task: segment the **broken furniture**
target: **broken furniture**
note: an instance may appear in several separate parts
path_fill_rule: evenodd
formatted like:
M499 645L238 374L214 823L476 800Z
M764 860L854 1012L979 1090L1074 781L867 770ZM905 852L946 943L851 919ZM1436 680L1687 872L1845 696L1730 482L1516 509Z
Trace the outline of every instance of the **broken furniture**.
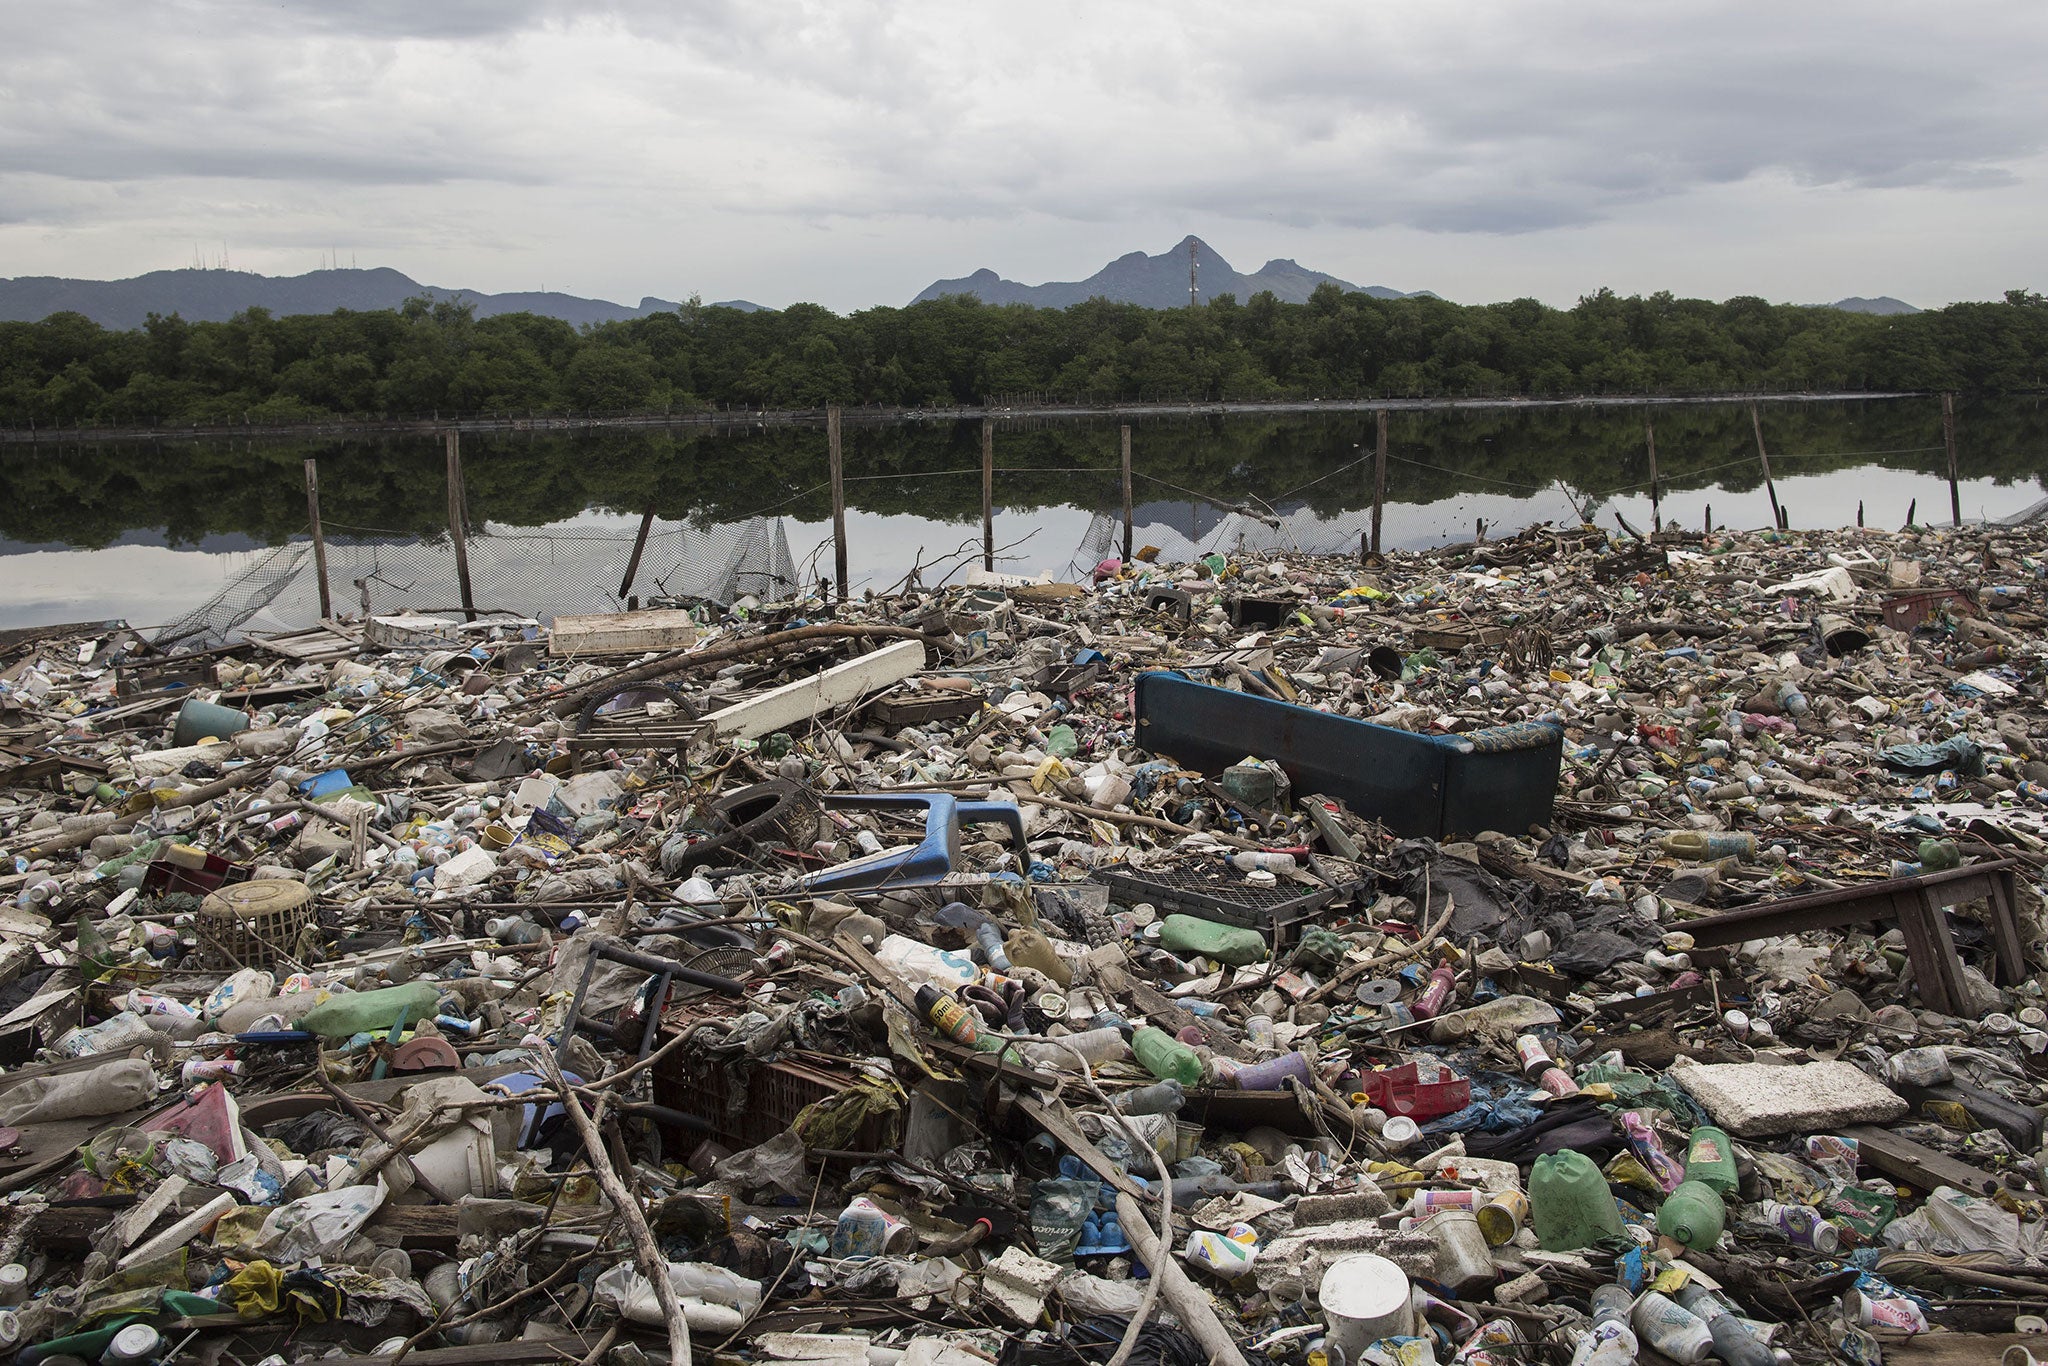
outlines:
M806 893L832 893L875 890L879 888L932 885L950 874L959 857L961 824L1002 824L1010 833L1020 872L1028 870L1031 860L1021 810L1012 802L962 801L946 793L881 793L825 796L823 800L828 809L924 810L926 834L918 844L907 849L884 849L804 877L800 882Z
M2015 861L2002 860L1769 901L1723 914L1685 922L1684 928L1702 948L1866 922L1896 922L1901 930L1923 1002L1929 1009L1952 1015L1966 1015L1969 1001L1945 908L1981 899L1990 905L1990 928L2000 978L2008 985L2024 980L2026 971L2023 946L2016 917Z
M1198 683L1175 672L1142 675L1135 688L1140 745L1205 772L1215 774L1249 754L1278 762L1297 791L1323 792L1342 799L1360 816L1378 820L1400 835L1439 839L1491 829L1518 836L1550 820L1562 754L1563 730L1552 722L1530 722L1446 735L1417 734Z

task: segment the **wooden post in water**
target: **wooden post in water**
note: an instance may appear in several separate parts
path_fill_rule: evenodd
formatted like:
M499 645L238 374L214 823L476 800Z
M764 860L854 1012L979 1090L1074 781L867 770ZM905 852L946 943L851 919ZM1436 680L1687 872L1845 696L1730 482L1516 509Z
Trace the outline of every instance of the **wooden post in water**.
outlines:
M1650 494L1653 510L1653 534L1661 532L1661 492L1653 423L1647 415L1644 422L1650 481Z
M1752 402L1751 411L1754 431L1761 465L1773 513L1774 525L1777 529L1784 530L1785 519L1777 496L1762 432L1757 406Z
M474 621L477 617L468 565L466 545L466 500L461 463L459 432L451 430L445 436L448 519L455 561L461 604L466 620Z
M984 570L994 571L993 493L993 419L984 418L981 435L982 477L982 517L984 552Z
M1370 538L1371 552L1376 555L1381 552L1383 507L1386 485L1386 470L1388 454L1388 430L1389 416L1387 410L1382 409L1377 412L1377 436L1374 461L1374 487Z
M1713 530L1713 522L1711 504L1705 505L1703 533L1710 537Z
M1865 526L1865 508L1864 501L1859 498L1857 516L1857 527L1862 530Z
M1910 528L1915 525L1917 509L1917 498L1913 498L1909 503L1909 508L1906 520L1906 527Z
M845 523L841 410L837 405L827 410L828 458L833 527L835 575L839 601L845 601L849 592L848 554Z
M1134 514L1131 427L1126 424L1121 426L1121 493L1123 522L1122 559L1126 567L1131 563L1134 549Z
M332 616L325 543L320 516L316 459L309 457L303 462L308 505L310 531L313 545L320 616L323 621Z
M656 511L651 504L643 515L618 594L619 599L627 599L638 571Z
M1954 392L1944 392L1942 399L1943 432L1946 451L1948 480L1951 497L1952 525L1961 526L1958 478L1958 454L1955 427Z

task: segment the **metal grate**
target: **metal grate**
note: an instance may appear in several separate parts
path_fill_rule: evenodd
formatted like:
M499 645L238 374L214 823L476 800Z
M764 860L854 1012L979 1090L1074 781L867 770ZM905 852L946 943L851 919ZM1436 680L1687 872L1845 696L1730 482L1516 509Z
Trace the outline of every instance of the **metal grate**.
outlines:
M1211 868L1140 871L1122 865L1096 869L1091 877L1109 887L1113 895L1131 905L1143 901L1170 913L1181 913L1237 927L1259 930L1277 949L1292 944L1298 924L1321 919L1320 912L1335 902L1351 897L1363 881L1305 892L1285 883L1268 889L1248 883L1232 870Z

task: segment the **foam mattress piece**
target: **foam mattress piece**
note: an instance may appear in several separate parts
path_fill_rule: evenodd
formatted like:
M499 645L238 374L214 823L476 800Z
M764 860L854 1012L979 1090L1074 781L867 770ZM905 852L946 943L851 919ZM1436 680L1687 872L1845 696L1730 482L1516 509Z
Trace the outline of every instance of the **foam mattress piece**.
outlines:
M1837 1060L1791 1065L1760 1064L1699 1064L1681 1056L1668 1071L1666 1078L1681 1087L1703 1107L1718 1125L1736 1136L1751 1137L1817 1133L1845 1124L1890 1122L1908 1113L1908 1102L1854 1065Z

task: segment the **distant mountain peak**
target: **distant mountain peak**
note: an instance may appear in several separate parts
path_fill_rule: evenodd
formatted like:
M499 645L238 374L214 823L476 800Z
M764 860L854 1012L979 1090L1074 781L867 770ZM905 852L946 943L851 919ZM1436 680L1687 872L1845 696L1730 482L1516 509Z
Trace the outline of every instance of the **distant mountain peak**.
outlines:
M1188 257L1191 246L1195 255L1197 299L1203 303L1228 292L1242 301L1264 290L1287 302L1306 302L1318 285L1327 282L1346 292L1361 292L1380 298L1410 297L1407 293L1384 286L1362 286L1301 266L1292 259L1275 258L1251 275L1239 274L1211 245L1191 233L1165 252L1152 256L1139 249L1117 257L1085 280L1025 285L984 267L963 278L936 281L917 295L913 303L954 295L969 295L991 304L1023 303L1039 307L1063 308L1097 297L1155 308L1183 307L1189 303Z
M1891 296L1878 296L1873 298L1853 296L1838 301L1828 306L1843 311L1879 315L1891 315L1914 314L1923 310Z

